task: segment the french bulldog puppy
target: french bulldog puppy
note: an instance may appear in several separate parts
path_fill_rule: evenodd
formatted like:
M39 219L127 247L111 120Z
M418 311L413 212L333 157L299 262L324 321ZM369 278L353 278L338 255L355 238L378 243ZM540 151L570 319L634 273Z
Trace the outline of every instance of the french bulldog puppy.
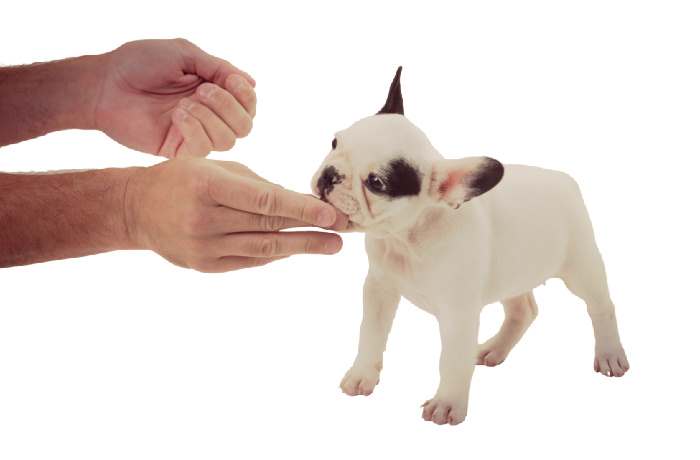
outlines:
M610 299L603 262L595 241L592 226L576 182L564 173L529 166L505 165L490 157L442 158L425 135L404 116L399 67L392 82L386 103L380 111L337 133L332 142L332 149L311 181L314 192L349 216L353 230L365 232L369 269L364 286L364 311L356 359L340 383L342 391L349 395L370 395L379 380L385 346L399 300L403 297L438 318L442 349L439 363L440 383L433 397L423 405L423 419L439 424L458 424L465 419L474 364L493 366L501 364L538 314L532 290L549 278L561 278L571 292L585 301L595 336L594 370L606 376L620 377L630 368L619 337L614 306ZM477 339L480 313L484 305L501 301L506 315L498 334L479 346Z

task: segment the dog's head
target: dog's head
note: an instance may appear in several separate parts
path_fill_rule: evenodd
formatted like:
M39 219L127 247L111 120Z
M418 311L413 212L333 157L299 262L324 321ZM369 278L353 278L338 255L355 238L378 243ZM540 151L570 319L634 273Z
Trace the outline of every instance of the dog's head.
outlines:
M348 215L355 229L371 232L394 231L410 226L427 206L446 205L456 209L463 203L484 193L496 186L503 176L504 168L500 162L486 157L473 157L458 159L445 159L436 151L422 131L410 122L404 115L400 81L401 71L399 67L391 85L386 103L377 114L360 120L348 128L337 133L332 141L332 149L312 179L312 188L317 195Z

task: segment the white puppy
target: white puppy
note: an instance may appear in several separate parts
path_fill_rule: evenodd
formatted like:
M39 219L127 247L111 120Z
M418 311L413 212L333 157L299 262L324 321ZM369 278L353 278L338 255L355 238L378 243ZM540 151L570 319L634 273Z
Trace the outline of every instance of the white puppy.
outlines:
M364 288L364 310L357 357L340 384L343 391L350 395L370 395L378 382L386 343L400 296L438 317L442 348L440 360L440 383L434 396L423 405L423 418L439 424L463 422L467 412L470 383L475 363L494 366L502 362L538 314L532 289L553 277L561 278L572 292L586 302L595 335L595 370L607 376L621 376L630 368L618 334L614 306L609 295L604 267L578 186L572 178L560 172L525 166L503 165L494 159L483 157L444 160L421 131L404 117L399 68L393 81L386 104L378 114L359 121L335 135L331 151L312 180L314 192L350 216L353 228L365 232L369 266ZM499 332L482 345L477 342L479 316L483 306L499 301L504 305L505 319Z

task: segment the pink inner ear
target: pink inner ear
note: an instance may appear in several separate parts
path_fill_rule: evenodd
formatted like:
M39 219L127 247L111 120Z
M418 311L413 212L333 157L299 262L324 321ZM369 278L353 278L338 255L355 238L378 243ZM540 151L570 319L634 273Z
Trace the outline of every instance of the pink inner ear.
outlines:
M440 196L443 196L457 184L461 182L467 174L461 171L454 171L449 173L446 179L440 184L439 188L439 192Z

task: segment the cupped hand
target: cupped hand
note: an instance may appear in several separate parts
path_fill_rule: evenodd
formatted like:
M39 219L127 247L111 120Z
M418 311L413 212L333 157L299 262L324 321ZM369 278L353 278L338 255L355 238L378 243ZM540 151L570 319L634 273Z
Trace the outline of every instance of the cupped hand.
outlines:
M312 231L279 231L296 227L319 227L341 230L347 225L347 217L337 212L332 206L313 197L287 190L260 177L241 164L203 159L179 158L134 172L127 186L125 203L127 228L135 247L153 250L177 265L205 272L221 272L262 265L296 254L333 254L341 250L342 240L336 233Z
M224 60L210 55L184 39L167 40L143 40L128 43L103 56L100 72L100 87L95 105L95 126L123 145L141 151L171 158L182 156L202 157L214 150L220 151L232 148L238 138L245 137L251 130L256 108L255 82L251 76Z

